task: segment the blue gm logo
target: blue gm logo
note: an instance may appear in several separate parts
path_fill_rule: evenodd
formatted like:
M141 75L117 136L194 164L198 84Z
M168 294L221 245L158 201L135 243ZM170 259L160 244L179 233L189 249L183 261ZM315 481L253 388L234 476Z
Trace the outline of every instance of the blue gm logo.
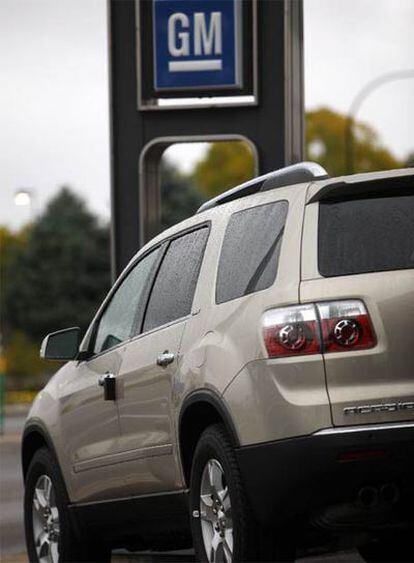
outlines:
M153 0L154 51L155 61L155 89L181 90L207 88L217 89L222 88L242 88L241 63L241 16L242 2L238 0Z

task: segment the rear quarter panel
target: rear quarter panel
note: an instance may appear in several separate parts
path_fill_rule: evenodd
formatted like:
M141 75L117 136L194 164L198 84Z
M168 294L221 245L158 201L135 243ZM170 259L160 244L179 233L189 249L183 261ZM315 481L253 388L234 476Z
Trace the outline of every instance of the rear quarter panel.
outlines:
M175 401L178 412L186 397L197 390L205 388L222 397L236 426L240 444L252 444L310 432L315 429L330 425L330 416L323 369L322 358L318 357L300 363L268 361L262 338L261 319L264 312L270 308L297 303L299 296L300 270L300 253L303 213L306 190L304 185L257 194L253 202L242 199L222 208L218 208L213 219L213 226L195 298L194 314L186 326L180 353L182 360L178 375ZM247 207L283 200L289 201L289 210L281 250L277 279L270 288L220 304L215 303L216 274L222 242L228 220L231 214ZM310 391L303 394L304 387Z

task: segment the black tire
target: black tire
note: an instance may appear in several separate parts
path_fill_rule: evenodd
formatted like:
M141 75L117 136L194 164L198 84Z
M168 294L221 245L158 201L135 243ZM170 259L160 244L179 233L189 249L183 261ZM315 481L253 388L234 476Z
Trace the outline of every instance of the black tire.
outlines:
M359 548L359 551L362 558L369 563L401 562L414 563L414 545L411 538L412 533L406 532L391 535L369 543Z
M233 550L232 561L292 561L294 557L294 550L283 542L274 543L274 536L280 536L275 529L269 533L264 533L256 523L249 506L233 447L223 425L215 424L206 429L200 438L195 451L192 466L190 486L190 516L194 547L196 554L196 559L201 562L210 561L205 548L202 529L200 502L203 472L210 460L217 460L224 473L223 481L228 490L231 506L231 514L233 533Z
M24 511L26 542L29 561L33 563L40 563L36 549L33 528L33 501L36 485L40 477L47 476L52 483L54 496L59 516L59 537L57 541L59 557L59 562L70 562L89 561L109 562L111 557L110 547L104 546L97 546L87 539L78 537L75 532L69 516L68 499L65 486L56 461L47 448L40 448L34 455L29 467L26 477L25 484Z

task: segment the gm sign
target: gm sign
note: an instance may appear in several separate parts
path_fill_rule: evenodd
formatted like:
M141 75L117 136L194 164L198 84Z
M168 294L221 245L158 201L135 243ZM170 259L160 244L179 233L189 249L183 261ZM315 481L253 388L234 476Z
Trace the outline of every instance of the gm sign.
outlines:
M154 85L156 90L181 90L214 88L242 88L241 63L241 16L242 2L238 0L153 0L154 68Z

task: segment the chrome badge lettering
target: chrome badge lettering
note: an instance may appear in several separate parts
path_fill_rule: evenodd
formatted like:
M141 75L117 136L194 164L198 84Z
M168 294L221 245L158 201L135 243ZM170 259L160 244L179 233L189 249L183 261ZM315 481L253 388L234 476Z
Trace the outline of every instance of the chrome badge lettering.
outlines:
M409 402L402 402L384 403L369 405L353 406L344 408L343 411L344 415L359 415L376 413L387 412L394 412L403 411L414 410L414 400Z

